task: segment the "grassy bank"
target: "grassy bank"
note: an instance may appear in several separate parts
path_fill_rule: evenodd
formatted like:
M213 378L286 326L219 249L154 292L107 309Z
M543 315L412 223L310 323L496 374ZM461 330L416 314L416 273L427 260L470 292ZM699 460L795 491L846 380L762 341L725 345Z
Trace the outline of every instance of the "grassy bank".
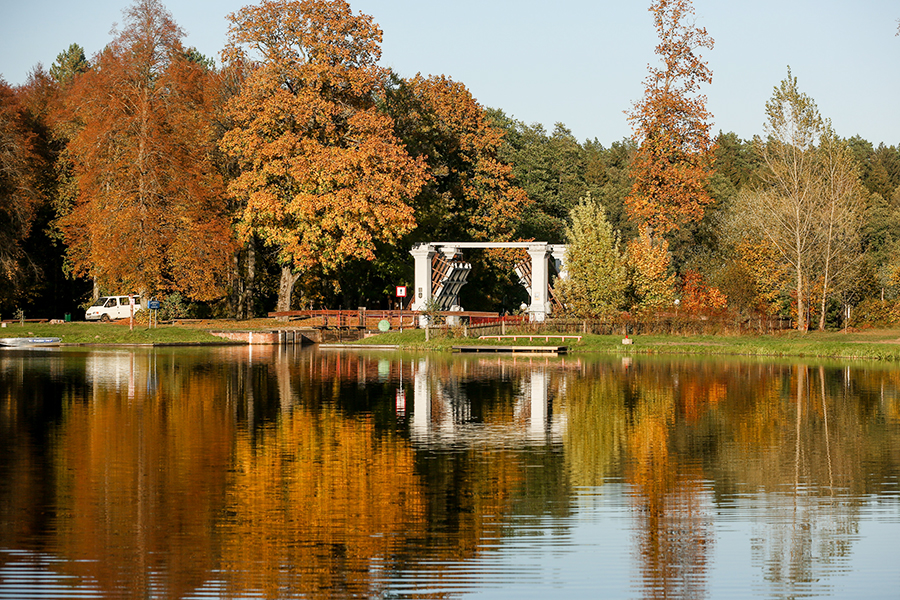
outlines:
M127 324L116 323L73 322L61 324L27 323L20 325L13 322L0 330L0 337L59 337L62 344L176 344L223 343L227 340L209 334L207 330L173 325L162 326L152 329L142 326L135 325L134 331L130 331Z
M456 337L444 334L433 334L430 341L425 341L425 332L421 330L390 332L362 340L359 344L396 344L405 348L447 350L456 345L566 345L570 353L599 352L623 354L672 354L780 357L806 357L900 361L900 330L876 330L852 333L828 332L812 332L805 334L792 332L775 335L703 336L646 335L633 338L633 345L622 345L622 336L596 335L583 335L581 341L538 340L498 341Z
M402 332L391 331L362 340L359 344L394 344L407 349L448 351L455 345L566 345L570 353L593 352L627 355L634 354L724 355L770 357L802 357L900 361L900 330L871 330L851 333L829 332L812 332L805 334L791 332L774 335L706 336L647 335L633 338L633 345L623 345L621 336L597 335L583 335L580 341L539 340L497 341L463 337L436 331L431 332L431 339L427 341L425 330L406 330ZM59 337L64 344L175 344L226 343L223 339L209 334L210 330L237 328L245 330L270 330L276 326L285 327L283 323L275 324L270 318L251 321L202 321L160 326L153 329L136 325L132 332L124 322L104 323L73 322L61 324L13 323L0 330L0 337ZM509 330L510 334L531 332Z

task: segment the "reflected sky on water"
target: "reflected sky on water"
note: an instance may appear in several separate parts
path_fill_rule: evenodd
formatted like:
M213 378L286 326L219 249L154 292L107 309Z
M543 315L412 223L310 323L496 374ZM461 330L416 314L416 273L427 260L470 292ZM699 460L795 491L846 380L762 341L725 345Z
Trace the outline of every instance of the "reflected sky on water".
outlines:
M327 351L257 346L208 348L0 350L0 598L593 598L896 598L900 580L895 557L900 538L900 372L892 365L605 356L522 357Z

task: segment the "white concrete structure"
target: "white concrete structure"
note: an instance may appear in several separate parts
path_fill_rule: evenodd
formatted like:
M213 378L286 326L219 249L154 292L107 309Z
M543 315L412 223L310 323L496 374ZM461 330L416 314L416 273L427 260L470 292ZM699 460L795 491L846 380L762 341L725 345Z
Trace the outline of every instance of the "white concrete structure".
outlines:
M411 309L415 311L424 310L426 305L433 297L432 280L432 265L435 254L441 252L448 261L452 261L455 256L464 249L488 249L519 248L527 251L531 259L531 286L524 282L529 289L530 302L528 312L532 321L543 321L551 312L550 295L550 271L548 260L552 258L559 273L564 274L565 245L542 242L429 242L416 245L410 252L415 259L415 272L414 295ZM458 290L465 282L465 278L451 272L446 275L447 281L455 286L451 292L452 298L458 294Z

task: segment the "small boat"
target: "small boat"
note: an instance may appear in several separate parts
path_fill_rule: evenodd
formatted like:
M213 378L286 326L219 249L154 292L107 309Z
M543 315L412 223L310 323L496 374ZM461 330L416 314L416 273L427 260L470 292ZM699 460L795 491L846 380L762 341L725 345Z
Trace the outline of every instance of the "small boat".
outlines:
M11 347L42 347L59 346L62 338L54 337L18 337L16 338L0 338L0 346Z

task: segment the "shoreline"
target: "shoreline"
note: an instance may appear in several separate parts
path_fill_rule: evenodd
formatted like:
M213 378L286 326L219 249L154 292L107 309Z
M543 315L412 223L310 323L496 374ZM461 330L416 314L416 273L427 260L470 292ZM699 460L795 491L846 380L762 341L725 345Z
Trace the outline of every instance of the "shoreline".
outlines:
M597 353L623 355L653 355L720 356L769 358L804 358L875 361L885 363L900 362L900 329L877 329L851 332L789 332L765 335L641 335L630 338L631 344L623 344L621 335L583 334L579 340L567 340L562 344L552 339L544 345L565 345L570 355ZM127 324L74 322L59 324L34 323L12 324L0 329L0 338L51 337L60 339L59 347L135 347L220 346L249 345L243 341L226 339L213 335L212 331L267 332L284 326L269 319L259 319L247 322L207 320L195 323L167 325L152 329L140 325L129 331ZM345 348L451 352L451 347L459 344L494 346L501 345L494 341L462 336L453 331L433 332L427 341L425 330L407 329L402 332L394 330L351 342L317 344L324 349ZM542 341L520 340L503 340L503 346L541 345Z

